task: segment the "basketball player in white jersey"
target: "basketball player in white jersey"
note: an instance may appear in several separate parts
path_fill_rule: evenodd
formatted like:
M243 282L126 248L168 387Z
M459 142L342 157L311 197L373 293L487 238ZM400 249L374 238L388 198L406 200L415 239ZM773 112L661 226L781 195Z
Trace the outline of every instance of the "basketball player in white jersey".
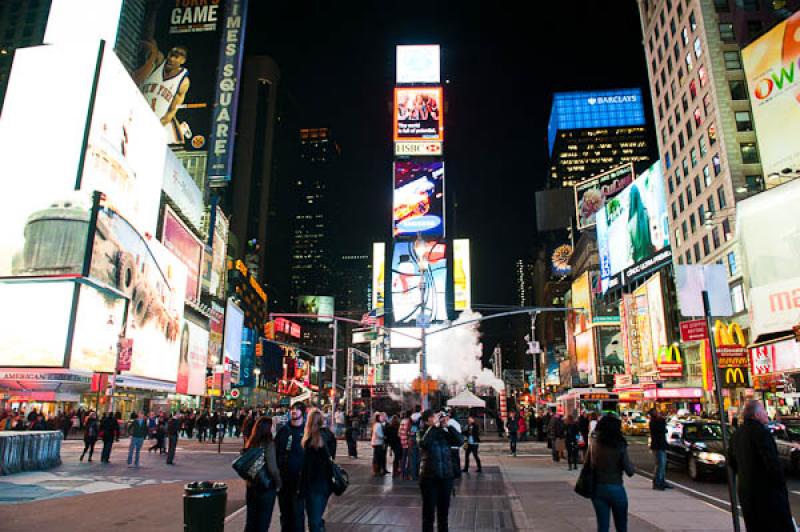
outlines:
M141 91L153 110L160 119L166 130L168 142L172 144L182 144L187 136L191 135L188 124L179 122L176 117L177 111L182 104L190 87L190 81L187 69L183 66L188 56L188 50L182 46L175 46L170 49L166 57L159 51L155 41L146 41L148 56L145 62L134 74L134 78L140 86Z

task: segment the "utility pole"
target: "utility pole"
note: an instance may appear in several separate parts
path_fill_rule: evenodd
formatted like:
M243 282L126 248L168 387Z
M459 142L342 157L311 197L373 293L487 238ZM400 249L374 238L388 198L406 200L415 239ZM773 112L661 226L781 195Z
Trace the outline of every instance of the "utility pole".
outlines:
M331 392L332 410L331 415L334 420L337 408L337 372L338 328L338 321L334 319L332 325L333 331L333 354L332 377L332 394Z

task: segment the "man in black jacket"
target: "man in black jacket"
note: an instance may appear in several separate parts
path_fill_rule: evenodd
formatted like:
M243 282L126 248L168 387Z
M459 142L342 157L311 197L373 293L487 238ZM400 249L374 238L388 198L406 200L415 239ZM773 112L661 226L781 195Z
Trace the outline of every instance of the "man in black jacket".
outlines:
M665 476L666 472L666 458L667 442L666 438L667 430L665 420L656 409L650 409L650 416L649 426L650 436L650 448L654 458L654 466L653 489L660 490L671 488L666 482Z
M305 507L303 497L298 495L301 485L301 477L305 462L305 455L302 445L302 440L305 428L305 405L299 401L291 406L289 423L282 426L278 431L275 437L276 454L278 466L281 474L282 488L278 495L281 514L280 519L282 532L303 532Z
M506 429L508 433L509 438L510 450L510 455L516 456L517 448L517 441L518 437L519 423L516 416L516 412L513 410L509 412L508 417L506 421Z
M167 424L167 429L166 431L168 440L167 465L174 465L174 460L181 423L181 413L177 413L171 416Z
M439 532L446 532L448 528L448 519L450 500L453 489L453 464L450 446L460 446L463 441L460 435L454 428L447 425L447 417L442 413L434 414L431 410L427 410L422 414L422 419L426 420L427 425L424 430L418 433L418 441L421 454L420 473L420 484L423 506L423 532L432 532L434 520L437 519L437 527Z
M478 454L478 450L480 442L480 428L473 416L468 416L468 423L464 431L464 435L466 439L465 463L464 468L462 471L466 473L469 469L469 460L471 453L474 457L477 465L477 471L479 474L482 470L481 462Z
M110 414L105 414L100 423L100 432L102 436L103 443L103 447L101 455L101 463L110 463L110 457L114 440L118 437L119 427L117 420Z
M764 531L775 532L795 532L788 497L788 493L775 442L766 425L769 420L762 404L757 401L751 400L746 403L743 412L744 422L733 435L728 455L729 465L738 476L738 492L746 529L750 532Z

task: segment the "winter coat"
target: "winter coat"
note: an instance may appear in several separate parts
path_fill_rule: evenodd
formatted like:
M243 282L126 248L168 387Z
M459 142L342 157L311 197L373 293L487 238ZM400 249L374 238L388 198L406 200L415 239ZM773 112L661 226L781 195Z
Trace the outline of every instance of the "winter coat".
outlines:
M767 428L756 420L747 419L733 435L728 455L729 465L738 476L738 492L747 531L768 531L773 532L794 531L786 484L782 467L779 461L776 443Z
M476 445L480 443L480 429L477 423L475 424L467 424L463 432L464 438L465 441L469 441L470 436L472 437L473 445Z
M649 423L650 441L650 449L655 450L667 450L667 445L666 435L667 433L666 420L660 417L652 417Z
M506 421L506 430L510 433L517 433L519 430L519 423L516 417L512 419L512 418L509 417Z
M464 442L460 434L450 426L445 428L435 427L428 427L418 434L420 453L420 479L452 479L454 475L454 464L450 446L460 446Z
M84 433L84 442L90 442L97 441L99 434L99 424L96 418L88 418L86 422Z
M335 437L331 431L323 427L320 431L324 444L321 448L317 449L307 444L304 450L304 458L303 467L301 475L301 491L305 493L309 492L330 494L330 483L332 475L330 459L335 458L337 445Z

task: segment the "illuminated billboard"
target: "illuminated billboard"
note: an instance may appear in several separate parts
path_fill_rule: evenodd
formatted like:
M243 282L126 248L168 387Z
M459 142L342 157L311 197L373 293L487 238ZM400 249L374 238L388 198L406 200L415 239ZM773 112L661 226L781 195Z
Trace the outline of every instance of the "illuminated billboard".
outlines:
M396 87L394 93L394 141L425 140L443 141L444 129L443 114L443 91L441 87L429 88L413 87Z
M797 213L797 206L800 201L800 180L795 180L737 203L737 232L745 265L746 276L749 286L751 339L755 341L762 335L791 331L800 321L800 259L800 218Z
M633 292L634 299L635 327L638 337L638 343L639 363L642 371L647 372L655 369L655 357L661 347L669 345L667 339L666 321L660 273L656 273Z
M415 83L440 83L440 45L397 45L396 50L396 84Z
M199 301L200 293L200 275L202 264L203 244L169 207L165 205L161 242L187 267L187 279L185 297L187 301Z
M203 199L203 193L171 149L165 147L165 161L162 186L165 194L170 198L177 208L195 230L200 231L203 224L202 219L204 214L205 206Z
M614 327L597 327L599 354L599 360L600 368L599 375L604 378L603 380L609 382L613 382L613 374L625 374L624 352L620 328Z
M221 208L217 206L213 211L214 215L213 221L212 246L212 255L211 262L207 264L211 267L210 274L210 294L220 300L225 300L227 269L227 264L226 260L227 252L227 245L229 230L229 222L223 213Z
M435 238L444 236L444 165L442 161L419 162L412 160L408 161L395 161L394 166L394 191L393 218L394 236L422 236Z
M128 374L174 382L176 378L180 344L179 340L186 288L186 268L174 254L149 235L142 235L122 216L108 207L98 210L97 227L92 248L90 276L130 297L127 337L134 340L132 365Z
M67 44L82 41L96 44L101 38L110 44L116 43L123 0L83 0L78 4L73 0L51 0L43 42L47 44Z
M461 311L471 309L471 273L470 250L470 243L469 239L453 239L453 260L454 299L455 311Z
M605 207L596 213L596 225L602 287L604 291L618 283L658 266L671 260L669 245L669 230L663 177L660 162L656 162L620 193L605 203ZM621 274L621 278L615 277Z
M314 314L324 316L333 316L335 304L333 296L311 296L305 295L298 297L297 309L298 313L305 314ZM332 322L333 318L321 318L317 320L323 322Z
M120 334L123 330L125 315L125 299L109 291L101 291L91 286L81 285L78 303L69 365L70 369L97 372L110 373L114 371ZM136 347L134 342L134 355Z
M574 310L574 334L586 332L590 327L592 322L592 294L590 288L590 274L587 270L573 281L571 290L572 300L571 306Z
M371 309L383 308L385 300L385 245L383 242L373 243L372 254L372 296Z
M69 322L75 288L74 282L26 282L0 283L0 321L4 329L0 336L0 366L5 367L63 367L64 363Z
M205 395L206 389L206 365L208 356L209 338L209 331L189 321L185 320L181 326L180 353L176 386L176 393L195 395Z
M579 183L574 186L575 205L576 217L578 229L586 229L595 225L596 213L604 206L606 201L621 191L633 182L635 176L632 162L592 177Z
M424 321L437 322L447 320L446 295L447 265L445 244L427 240L418 249L414 242L395 242L393 251L391 289L393 314L394 322L406 324L415 323L418 318L424 317Z
M241 347L244 323L244 312L229 298L226 309L224 327L224 364L230 367L231 380L233 384L238 383L238 377L241 358Z
M575 335L575 342L576 364L578 377L581 384L594 384L596 381L596 359L594 339L594 334L592 330L588 330L579 334Z
M800 101L797 96L800 82L800 12L797 12L742 50L742 59L750 93L750 98L763 171L768 187L774 178L773 174L781 175L784 169L795 170L800 167L800 144L786 140L800 138Z

